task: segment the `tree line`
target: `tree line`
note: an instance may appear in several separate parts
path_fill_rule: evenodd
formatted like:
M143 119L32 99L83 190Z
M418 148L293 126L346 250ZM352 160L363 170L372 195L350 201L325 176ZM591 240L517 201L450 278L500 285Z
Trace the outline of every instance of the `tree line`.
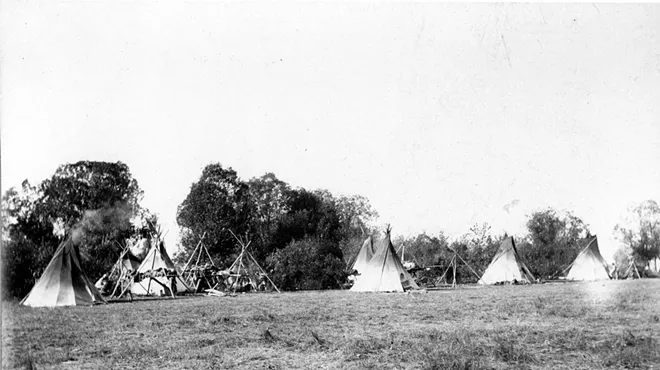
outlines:
M378 214L365 197L358 195L335 195L324 189L311 190L292 186L271 173L243 181L231 167L224 167L219 163L211 163L204 168L198 180L193 183L188 194L178 207L176 219L180 228L181 244L174 260L184 263L202 239L218 266L229 266L241 250L231 233L249 237L251 252L281 289L291 290L339 288L346 283L349 266L367 235L379 237L380 231L375 224ZM124 163L82 161L60 166L51 177L36 185L24 181L20 189L10 188L2 197L3 223L3 292L5 297L22 297L27 293L46 266L58 245L67 237L72 237L79 246L83 267L93 281L109 270L125 246L139 244L138 257L146 253L159 227L158 217L140 205L144 193ZM451 241L441 232L436 235L420 234L409 238L398 237L393 242L405 252L405 257L420 266L435 266L419 272L419 280L431 282L447 267L455 252L462 257L457 267L457 281L468 282L477 280L471 270L483 273L505 235L494 235L488 224L474 225L464 236ZM527 221L527 234L517 241L518 251L536 277L549 278L559 275L575 258L590 236L588 225L573 214L547 209L534 212ZM617 225L615 232L626 245L625 249L617 252L617 263L625 270L631 259L643 269L647 262L660 254L660 209L655 201L646 201L631 211L625 224Z

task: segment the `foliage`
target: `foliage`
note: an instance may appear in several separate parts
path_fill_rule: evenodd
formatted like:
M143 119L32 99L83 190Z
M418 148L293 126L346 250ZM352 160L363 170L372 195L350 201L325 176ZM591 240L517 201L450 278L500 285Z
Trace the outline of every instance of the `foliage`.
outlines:
M212 256L219 262L227 262L230 255L238 249L237 243L230 232L242 235L251 231L253 214L248 185L240 179L232 168L224 168L218 163L213 163L205 167L198 181L193 184L189 193L183 202L179 205L177 213L177 221L181 229L181 242L182 252L176 257L180 261L185 261L194 250L202 235L206 233L204 242Z
M339 232L341 236L339 246L342 251L347 264L349 264L357 255L366 237L370 235L374 237L378 236L378 231L373 225L374 220L378 218L378 214L373 208L367 198L360 195L343 195L333 199L339 218L340 229Z
M416 236L408 238L400 237L395 238L394 243L404 255L400 256L406 260L414 262L417 266L421 267L435 265L447 256L448 239L442 232L435 236L429 235L424 232Z
M475 274L482 275L496 254L502 241L507 236L495 237L489 234L483 234L475 233L476 229L473 227L470 232L451 244L450 248L457 253L457 264L456 279L458 283L476 283L478 278ZM450 261L447 258L453 257L453 253L447 255L443 261L443 265L448 266Z
M52 219L62 222L67 230L81 220L86 211L112 208L117 206L128 207L132 213L139 213L138 203L143 194L136 181L132 176L127 165L120 162L115 163L88 161L81 161L73 164L66 164L59 167L51 178L46 180L40 185L43 195L39 213L46 215Z
M290 186L285 182L280 180L272 173L267 173L258 178L253 178L248 181L248 186L254 213L253 220L256 231L260 245L267 245L271 242L270 238L274 232L278 218L286 214L289 210L290 196L292 195Z
M310 191L301 188L289 192L289 199L288 212L280 216L276 223L274 231L270 239L271 243L260 251L262 256L268 255L277 250L285 247L294 240L301 240L307 238L314 238L337 245L341 239L339 218L331 193L322 190Z
M126 165L120 162L116 163L82 161L72 164L66 164L59 167L52 177L33 187L25 180L20 190L11 187L2 198L3 217L3 240L5 244L3 255L5 292L11 296L24 296L45 268L59 244L67 237L72 237L79 246L82 266L90 278L95 279L112 266L126 238L137 236L142 230L133 226L132 221L145 212L138 203L143 193Z
M274 252L268 259L270 270L271 278L280 289L287 290L306 290L335 289L341 287L346 281L347 275L342 257L341 250L331 243L320 238L306 238L300 241L294 241L285 247Z
M625 223L619 224L615 227L615 233L623 243L631 248L634 259L646 267L649 261L660 256L660 206L654 200L648 200L629 210Z
M204 241L213 257L220 265L229 263L238 250L229 230L241 236L247 235L252 242L251 249L256 259L263 264L271 254L287 247L295 240L313 239L337 246L340 251L358 248L365 232L370 232L369 224L377 214L370 205L367 199L359 195L335 197L327 190L309 190L302 188L293 188L270 172L243 183L234 170L217 164L209 164L204 170L198 182L193 184L189 194L179 207L177 217L182 233L182 252L175 257L181 262L186 260L205 232Z
M560 217L554 209L547 209L533 213L527 223L529 241L519 243L517 250L534 276L538 278L549 278L556 277L566 269L578 255L581 249L586 246L587 238L591 236L588 226L579 218L568 212Z

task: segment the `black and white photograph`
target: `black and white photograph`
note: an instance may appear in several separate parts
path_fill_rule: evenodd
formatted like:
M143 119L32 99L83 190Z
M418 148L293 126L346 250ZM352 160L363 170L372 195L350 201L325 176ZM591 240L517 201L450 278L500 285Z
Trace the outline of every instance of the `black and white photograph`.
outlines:
M360 1L28 1L4 0L0 2L0 111L2 223L0 283L3 369L451 369L455 370L660 369L660 3Z

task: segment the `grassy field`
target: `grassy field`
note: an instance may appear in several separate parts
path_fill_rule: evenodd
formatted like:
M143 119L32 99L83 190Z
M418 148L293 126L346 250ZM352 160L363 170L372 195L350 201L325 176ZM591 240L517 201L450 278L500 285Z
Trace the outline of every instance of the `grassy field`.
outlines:
M199 296L109 304L104 306L37 309L23 307L11 302L3 304L3 368L24 367L32 362L39 369L108 369L117 368L166 369L293 369L341 368L358 369L572 369L627 368L660 369L660 279L646 280L484 287L475 287L415 294L375 294L340 291L241 295L234 297Z

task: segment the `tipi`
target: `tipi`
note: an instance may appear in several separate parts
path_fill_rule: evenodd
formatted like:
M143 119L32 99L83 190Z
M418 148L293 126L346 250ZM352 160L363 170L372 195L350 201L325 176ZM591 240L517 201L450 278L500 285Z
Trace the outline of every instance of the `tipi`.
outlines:
M70 237L57 248L57 249L42 275L30 292L20 303L24 305L35 307L45 307L100 304L106 302L81 268L79 250Z
M480 284L489 285L508 282L533 283L534 277L520 258L516 249L513 237L508 237L503 240L497 253L478 282Z
M373 243L373 239L370 235L364 242L356 258L351 267L350 271L356 270L360 273L365 270L366 266L373 256L375 252Z
M409 289L419 289L419 287L411 276L403 266L400 259L391 243L390 234L391 229L388 227L380 246L372 257L357 277L354 286L349 290L359 292L402 292Z
M159 240L150 250L138 268L137 273L139 281L135 281L130 288L132 294L143 295L174 295L175 293L190 292L189 288L182 279L166 250L163 242ZM171 279L174 279L175 283L176 292L171 291L172 284Z
M605 280L610 279L608 265L600 253L596 236L594 236L587 245L578 255L574 261L569 267L570 269L566 277L567 280Z

